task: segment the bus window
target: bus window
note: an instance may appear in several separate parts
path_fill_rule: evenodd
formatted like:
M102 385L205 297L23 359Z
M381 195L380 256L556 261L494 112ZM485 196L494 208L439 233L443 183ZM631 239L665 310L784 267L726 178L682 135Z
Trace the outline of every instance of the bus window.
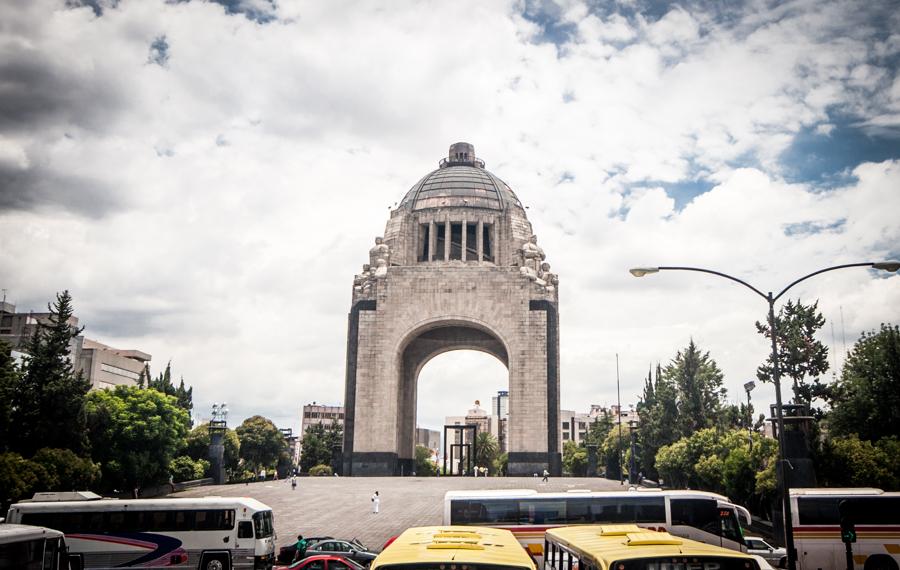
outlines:
M466 500L454 500L451 504L451 524L498 524L507 523L514 524L518 522L518 507L516 501L484 499L468 499Z
M540 525L545 524L566 524L566 500L538 499L519 500L519 523Z
M671 509L672 524L690 526L719 536L721 532L721 524L719 520L719 513L716 501L708 499L691 499L673 498L670 503Z
M0 569L5 570L42 570L43 560L44 539L38 539L5 544L0 545Z
M238 524L238 539L247 538L254 538L253 532L252 523L249 521L240 521Z
M257 538L267 538L273 535L273 520L271 511L261 511L253 514L253 518L255 530L255 534Z
M845 496L809 497L800 496L798 500L798 516L800 525L838 525L840 521L839 503L846 500L850 509L854 514L855 524L891 525L900 524L900 497L894 497L876 496L872 497L858 496L849 497Z

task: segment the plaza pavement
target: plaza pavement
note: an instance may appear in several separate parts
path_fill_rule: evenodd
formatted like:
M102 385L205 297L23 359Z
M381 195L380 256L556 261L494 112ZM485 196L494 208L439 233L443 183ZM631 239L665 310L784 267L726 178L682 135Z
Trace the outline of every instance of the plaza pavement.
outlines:
M599 478L552 478L545 484L540 478L448 477L420 478L414 477L396 478L299 477L297 489L292 491L289 480L267 481L244 484L199 487L176 493L173 497L230 496L252 497L270 506L274 513L278 547L295 541L298 533L307 536L329 536L348 539L357 538L370 549L379 551L386 540L410 527L442 524L443 496L449 490L504 489L533 489L543 492L563 492L576 489L599 491L625 489L618 482ZM373 514L370 498L376 489L381 497L380 514Z

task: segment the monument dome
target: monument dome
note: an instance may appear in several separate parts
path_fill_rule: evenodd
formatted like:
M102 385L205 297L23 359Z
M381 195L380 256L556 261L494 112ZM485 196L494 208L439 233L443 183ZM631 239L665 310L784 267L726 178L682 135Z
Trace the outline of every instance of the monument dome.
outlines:
M384 266L402 266L422 264L461 265L530 266L536 279L541 278L543 257L536 263L526 263L520 254L529 242L536 246L536 240L522 204L509 185L486 169L483 161L476 157L474 146L461 141L451 145L447 157L440 160L438 168L427 174L414 184L391 214L382 243L391 253ZM377 271L377 259L373 255L370 260L370 271Z

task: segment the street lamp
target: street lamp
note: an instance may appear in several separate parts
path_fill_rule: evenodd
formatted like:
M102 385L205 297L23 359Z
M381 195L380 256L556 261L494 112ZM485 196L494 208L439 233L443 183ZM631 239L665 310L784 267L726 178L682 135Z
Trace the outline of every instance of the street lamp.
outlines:
M223 402L220 406L218 403L213 403L211 417L208 427L210 438L209 456L211 465L211 472L216 484L224 484L225 480L224 469L224 445L223 441L224 435L227 430L227 416L229 412L227 403Z
M751 398L750 393L756 386L755 382L751 380L745 383L744 386L747 396L748 430L748 434L749 448L751 452L752 450L753 416L751 406Z
M838 265L821 269L794 280L776 295L771 292L765 294L745 281L724 273L703 268L675 266L640 267L630 269L629 272L637 278L667 270L692 271L716 275L734 281L748 288L765 300L768 305L768 318L772 349L772 379L775 387L776 399L776 420L778 432L778 450L780 469L778 473L783 505L782 512L785 544L787 549L788 570L796 570L796 555L794 546L789 488L790 487L786 477L784 452L785 448L780 377L780 371L778 363L774 308L775 302L785 293L795 285L815 275L834 270L853 267L866 267L893 272L900 270L900 261L889 261L885 262L868 262Z
M637 482L636 469L636 433L635 429L638 423L634 418L630 418L628 422L629 426L630 444L629 480L629 484L633 485Z

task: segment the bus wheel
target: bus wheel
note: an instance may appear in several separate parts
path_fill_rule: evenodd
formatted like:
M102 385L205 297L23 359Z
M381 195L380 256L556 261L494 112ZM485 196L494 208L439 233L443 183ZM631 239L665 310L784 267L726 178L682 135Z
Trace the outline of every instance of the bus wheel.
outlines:
M864 570L898 570L898 566L891 556L881 554L877 555L868 556L864 565Z
M202 570L229 570L229 565L227 559L220 555L213 555L208 557L204 557L201 567Z

